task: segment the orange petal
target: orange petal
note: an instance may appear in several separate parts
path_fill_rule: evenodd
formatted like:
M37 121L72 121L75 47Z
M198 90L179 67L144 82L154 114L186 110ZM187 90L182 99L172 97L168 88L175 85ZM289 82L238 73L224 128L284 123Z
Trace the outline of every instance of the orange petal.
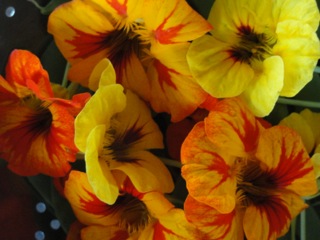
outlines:
M197 201L189 195L186 200L184 204L185 213L188 220L189 221L194 224L204 233L205 233L205 237L196 239L223 239L228 240L239 239L243 239L242 218L242 212L239 210L235 210L227 214L220 213L215 209L205 204L201 203Z
M183 164L182 171L182 175L185 179L187 183L187 188L190 195L199 201L209 205L214 208L223 213L229 213L234 209L235 205L236 181L235 171L232 171L235 159L223 153L218 151L205 135L204 124L203 122L198 122L188 136L182 145L181 154L181 160Z
M307 206L300 197L292 193L288 194L282 193L281 195L270 196L263 204L253 205L249 206L246 210L243 220L243 225L244 229L247 239L265 240L272 239L276 239L285 234L288 230L292 219L295 217Z
M6 79L10 85L16 89L16 92L19 97L24 97L31 93L27 91L27 88L31 88L31 90L37 90L34 93L43 97L53 97L53 92L50 83L48 73L43 69L39 58L30 52L25 50L15 50L11 52L6 68Z
M65 183L65 195L69 202L76 216L80 222L86 225L95 225L108 226L112 225L117 224L118 220L118 216L116 211L112 211L110 207L105 203L99 200L93 192L92 188L88 181L87 176L85 173L74 170L70 172L69 179Z
M223 100L214 105L214 109L209 114L208 118L205 119L205 130L208 137L213 144L232 155L240 157L244 157L252 153L256 149L258 142L258 138L261 131L263 129L261 125L256 119L252 113L247 109L242 100L235 98Z

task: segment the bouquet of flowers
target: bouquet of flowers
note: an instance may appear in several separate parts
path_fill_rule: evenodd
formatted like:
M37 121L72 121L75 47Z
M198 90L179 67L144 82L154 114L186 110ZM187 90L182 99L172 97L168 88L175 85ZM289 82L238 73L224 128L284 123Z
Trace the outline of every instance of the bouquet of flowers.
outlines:
M182 0L53 0L45 7L41 7L33 0L42 12L49 14L48 31L53 37L56 45L67 62L65 75L60 83L53 83L38 57L29 51L17 49L11 53L6 66L5 76L0 76L0 157L7 162L7 167L16 174L29 177L31 183L36 184L38 177L49 177L63 200L72 210L75 221L66 225L67 239L197 239L201 240L230 239L266 240L279 238L287 233L292 220L308 206L304 200L318 194L317 180L320 175L320 114L313 108L301 110L286 108L276 119L277 103L285 103L302 91L313 78L320 54L320 46L317 34L320 16L316 0L215 0L206 13L196 9L202 3Z

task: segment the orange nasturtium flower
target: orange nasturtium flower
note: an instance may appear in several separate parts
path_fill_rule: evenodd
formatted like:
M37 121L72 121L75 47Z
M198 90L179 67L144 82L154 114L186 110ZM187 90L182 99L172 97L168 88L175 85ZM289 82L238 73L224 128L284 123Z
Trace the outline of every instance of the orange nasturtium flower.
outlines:
M123 88L120 84L112 83L112 79L108 79L109 85L100 84L100 86L78 115L75 122L75 144L80 150L85 153L86 171L88 175L89 181L98 197L105 202L112 205L117 199L119 192L119 188L127 176L128 176L136 188L141 192L156 190L163 192L171 192L173 189L173 181L170 173L160 159L147 150L152 149L158 149L163 148L163 137L159 128L152 118L150 110L144 102L135 94L128 90L125 93ZM115 77L115 74L108 75L108 70L106 75ZM101 81L103 83L103 74Z
M283 234L288 230L291 219L306 207L301 197L313 194L317 191L314 170L308 154L299 135L291 129L283 126L270 127L265 129L249 110L245 106L241 100L232 98L218 102L205 120L196 125L183 143L181 156L183 165L182 174L186 181L190 196L185 205L186 214L188 219L202 228L205 233L216 233L212 239L238 239L232 238L233 234L240 236L244 233L247 239L275 239ZM212 209L208 215L203 214L205 209ZM228 229L234 229L228 233Z
M111 205L100 200L94 193L85 173L72 170L65 184L65 195L70 203L77 218L85 226L81 231L81 239L85 240L98 239L127 239L130 235L131 239L151 240L156 239L195 239L199 232L195 227L186 220L183 210L175 208L164 196L163 194L155 191L151 191L146 193L141 193L135 189L131 182L126 179L122 185L120 194L115 203Z
M183 0L73 0L55 9L49 18L48 30L54 37L56 43L64 56L71 64L69 79L88 87L88 77L96 64L103 58L109 58L114 66L117 77L117 82L132 90L146 101L150 102L153 109L158 112L167 112L171 114L173 121L179 121L191 113L204 101L207 94L199 86L192 77L186 59L186 54L191 41L204 34L211 29L210 24L197 13Z
M313 77L313 70L320 56L320 49L319 40L316 34L320 18L319 11L315 0L300 1L296 0L263 1L257 0L216 0L213 5L208 20L214 27L210 35L205 35L193 41L189 49L187 56L191 71L200 85L212 96L222 98L240 96L255 115L260 117L268 115L273 108L279 96L291 97L297 94Z
M66 175L70 168L69 162L73 162L78 151L74 143L74 119L76 114L80 111L89 95L87 94L79 94L74 96L72 100L68 100L55 98L51 87L48 74L42 67L39 59L30 52L23 50L14 50L11 54L6 69L6 79L0 76L0 110L1 114L0 123L0 158L5 159L8 163L8 168L18 174L27 176L39 174L40 173L56 177Z

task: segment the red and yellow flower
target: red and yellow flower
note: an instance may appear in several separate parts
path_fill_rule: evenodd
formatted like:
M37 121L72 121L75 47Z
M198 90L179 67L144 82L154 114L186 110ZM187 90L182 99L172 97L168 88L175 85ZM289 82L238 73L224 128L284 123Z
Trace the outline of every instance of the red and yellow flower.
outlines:
M48 73L43 69L39 60L36 56L29 52L24 50L14 50L11 54L6 69L6 79L0 76L0 111L3 115L0 119L0 157L4 159L8 162L8 168L18 174L26 176L35 175L40 173L56 177L66 175L70 169L70 162L75 161L75 156L78 151L73 141L74 131L74 119L76 114L80 111L89 95L87 94L79 94L74 96L72 100L68 100L55 98L50 83Z
M274 239L286 233L293 218L306 207L301 197L313 194L317 191L314 168L307 152L304 147L299 135L291 129L283 126L270 127L265 129L244 104L240 99L227 99L219 102L204 121L197 123L182 145L182 176L186 179L189 196L185 204L187 218L199 227L206 233L212 233L211 239L231 239L235 236L245 235L247 239ZM208 210L209 214L204 216L203 212Z
M186 220L183 210L175 208L161 193L154 191L144 193L138 192L127 178L122 185L120 194L115 203L110 205L100 200L95 195L85 173L72 170L65 184L65 194L78 220L85 225L81 230L81 239L128 239L126 238L146 240L149 239L195 239L195 236L199 233L197 229Z
M49 16L48 30L54 37L56 43L64 56L71 64L69 75L70 80L78 82L88 87L88 78L95 65L103 58L109 58L114 66L117 77L117 82L132 90L145 100L151 103L152 108L158 112L167 112L171 114L173 121L179 121L191 113L205 100L206 94L194 80L190 73L186 58L189 42L210 30L211 26L183 0L125 0L106 0L74 0L60 6Z
M269 1L223 0L216 0L209 14L208 20L214 27L210 35L205 35L193 41L189 49L187 56L191 71L198 82L210 95L218 98L239 97L243 99L253 113L257 116L262 117L268 115L273 108L279 96L291 97L297 94L313 77L313 70L320 56L320 46L316 31L319 24L320 15L315 0L302 1L292 0Z

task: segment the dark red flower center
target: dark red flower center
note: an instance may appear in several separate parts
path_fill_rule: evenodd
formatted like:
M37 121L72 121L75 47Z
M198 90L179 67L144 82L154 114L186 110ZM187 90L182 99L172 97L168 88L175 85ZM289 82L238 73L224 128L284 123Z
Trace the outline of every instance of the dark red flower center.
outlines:
M229 51L230 57L237 61L244 62L252 65L254 61L259 61L261 62L268 57L272 55L272 49L275 44L277 40L274 33L269 32L267 33L256 33L251 27L247 26L240 26L238 29L239 43L231 47Z

